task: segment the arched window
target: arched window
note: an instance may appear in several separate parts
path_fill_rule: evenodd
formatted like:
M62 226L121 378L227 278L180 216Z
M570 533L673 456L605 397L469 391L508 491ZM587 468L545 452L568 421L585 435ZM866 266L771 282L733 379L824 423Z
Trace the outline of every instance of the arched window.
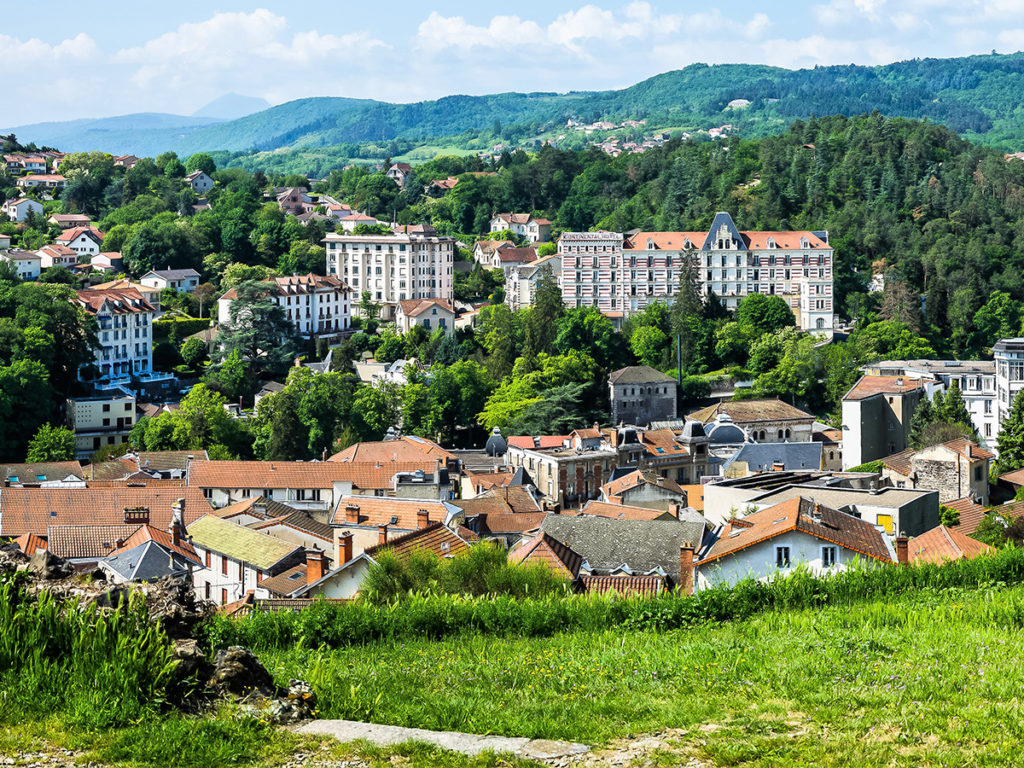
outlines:
M824 329L825 325L825 321L824 318L819 317L816 321L816 328L819 329Z
M785 438L787 438L787 439L791 437L791 431L790 429L786 429L785 432Z
M783 430L779 429L777 433L777 439L780 439L780 441L783 437Z

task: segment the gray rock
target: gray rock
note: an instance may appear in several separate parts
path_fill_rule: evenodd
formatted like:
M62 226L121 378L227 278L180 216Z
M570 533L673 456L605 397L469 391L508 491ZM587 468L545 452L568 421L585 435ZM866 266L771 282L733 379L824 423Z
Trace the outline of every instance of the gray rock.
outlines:
M237 696L249 696L258 695L269 699L277 693L271 676L251 651L241 646L232 646L218 652L214 661L214 669L207 686L219 694L229 694Z
M37 549L28 562L28 570L41 580L57 580L69 577L73 572L73 565L45 550Z

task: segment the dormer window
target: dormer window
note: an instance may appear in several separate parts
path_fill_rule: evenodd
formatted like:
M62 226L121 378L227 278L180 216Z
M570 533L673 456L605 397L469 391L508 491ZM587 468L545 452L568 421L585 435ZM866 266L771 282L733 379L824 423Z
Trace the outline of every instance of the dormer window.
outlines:
M689 238L685 238L683 245L684 250L694 250L695 248L692 242Z
M808 242L807 238L802 238L801 241L801 248L805 249L810 247L809 240Z
M654 239L648 239L647 242L647 250L655 250L655 244L653 240Z
M774 238L768 238L767 243L767 248L770 249L775 249L778 247L776 242Z

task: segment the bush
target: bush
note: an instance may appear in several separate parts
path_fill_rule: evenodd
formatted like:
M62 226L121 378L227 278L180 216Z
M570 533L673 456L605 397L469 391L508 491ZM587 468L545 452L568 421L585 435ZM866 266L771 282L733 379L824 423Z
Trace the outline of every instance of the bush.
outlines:
M153 345L172 340L172 331L180 343L188 336L210 328L211 319L207 318L202 319L192 318L170 318L166 317L153 322Z
M867 462L847 470L849 472L863 472L880 473L884 466L882 460L877 460L875 461Z
M703 399L710 396L712 389L711 382L706 378L699 376L685 376L682 381L679 388L679 393L680 399L684 402L688 402Z

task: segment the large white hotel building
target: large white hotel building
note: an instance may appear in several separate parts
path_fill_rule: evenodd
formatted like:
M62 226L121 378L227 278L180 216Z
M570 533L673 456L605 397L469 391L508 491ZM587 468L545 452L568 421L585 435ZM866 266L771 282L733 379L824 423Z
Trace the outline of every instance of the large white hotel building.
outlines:
M669 302L678 289L680 267L689 255L696 260L702 292L718 294L727 308L734 310L743 297L752 293L776 294L787 300L801 329L829 333L833 328L833 252L826 232L800 231L785 232L739 231L729 213L717 212L709 232L641 232L622 234L604 231L563 233L557 244L561 260L561 284L564 302L571 307L595 306L617 323L627 316L644 309L649 302Z

